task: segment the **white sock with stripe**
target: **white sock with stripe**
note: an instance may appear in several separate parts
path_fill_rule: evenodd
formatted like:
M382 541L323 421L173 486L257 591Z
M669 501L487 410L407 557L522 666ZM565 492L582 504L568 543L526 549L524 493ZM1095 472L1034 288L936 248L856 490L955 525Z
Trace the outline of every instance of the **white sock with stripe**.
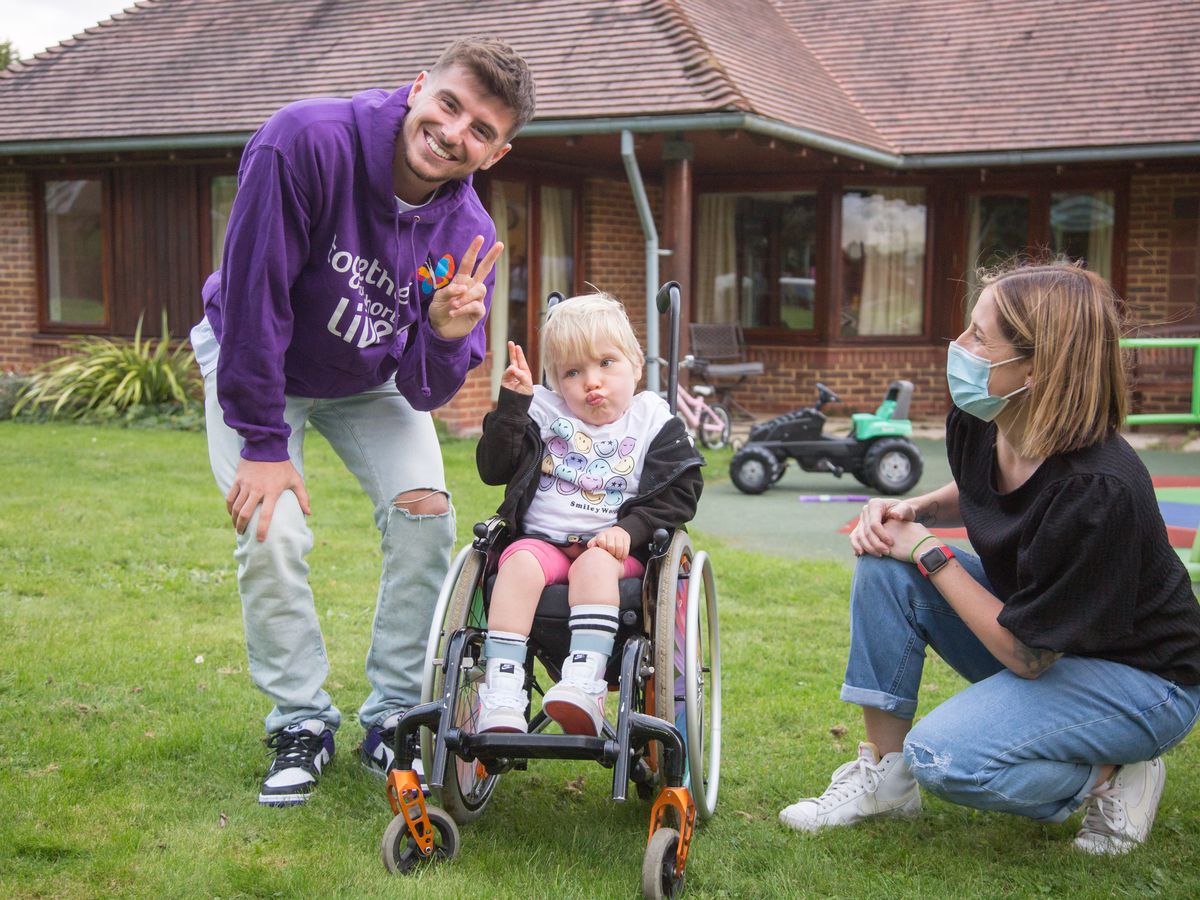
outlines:
M564 667L564 673L569 665L575 672L590 671L590 677L594 680L603 680L609 657L612 653L619 624L619 609L616 605L600 604L582 604L571 608L569 623L571 634L570 653ZM585 662L589 665L587 670L579 669Z

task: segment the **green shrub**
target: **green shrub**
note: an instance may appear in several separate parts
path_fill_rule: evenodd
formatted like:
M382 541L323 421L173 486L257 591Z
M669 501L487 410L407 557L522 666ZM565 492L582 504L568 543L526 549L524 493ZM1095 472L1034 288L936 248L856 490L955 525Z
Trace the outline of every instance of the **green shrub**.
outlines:
M12 415L13 409L21 393L25 390L29 383L28 377L19 375L13 372L0 373L0 420L8 418Z
M112 419L136 417L136 411L144 407L161 407L167 405L188 410L198 395L199 386L193 352L185 341L172 350L165 312L162 319L162 335L157 341L141 338L142 322L140 316L133 340L90 336L76 339L67 344L69 352L35 370L11 411L14 417L25 411L33 416Z

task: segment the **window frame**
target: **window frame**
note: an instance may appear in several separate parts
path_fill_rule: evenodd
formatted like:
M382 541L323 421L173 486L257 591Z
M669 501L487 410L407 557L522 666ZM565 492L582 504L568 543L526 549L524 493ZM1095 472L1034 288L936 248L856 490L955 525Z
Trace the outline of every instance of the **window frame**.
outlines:
M528 209L526 227L527 248L541 248L541 188L545 186L573 190L574 198L571 219L571 235L574 261L571 285L567 286L568 295L578 294L582 289L586 258L583 237L582 216L584 177L562 172L541 172L529 165L510 165L506 164L501 171L476 174L476 185L485 209L490 210L493 200L492 186L494 181L524 184ZM541 323L541 308L546 295L542 285L541 254L536 257L530 251L526 262L528 275L524 351L532 371L541 371L539 330ZM499 352L498 348L492 348L494 353Z
M956 257L960 262L956 279L957 287L951 304L952 322L964 322L968 303L966 274L967 250L970 244L968 206L970 196L982 194L1024 195L1029 201L1029 218L1026 248L1049 248L1051 235L1049 216L1051 195L1057 193L1078 193L1108 191L1113 193L1114 220L1112 239L1112 259L1109 280L1118 296L1124 298L1126 289L1129 222L1130 172L1126 170L1098 170L1087 172L1063 173L1057 169L1050 171L1042 170L993 173L982 169L974 180L961 179L957 187L961 190L958 219L960 223L954 244Z
M833 267L831 315L829 325L829 343L847 346L877 345L926 345L931 341L933 332L935 272L934 268L936 193L933 179L926 178L898 180L883 178L862 173L859 177L847 176L839 178L832 205L830 260ZM847 335L842 333L840 326L843 309L844 285L844 272L840 237L842 232L842 200L847 192L853 190L882 190L890 187L920 188L924 191L925 219L925 238L922 279L922 328L918 333L906 335ZM839 238L836 242L831 239L835 233Z
M37 171L34 177L34 212L36 259L35 264L38 304L37 317L39 334L50 336L77 334L92 334L103 335L112 333L112 237L113 233L111 173L104 168L82 166L65 169ZM91 323L55 321L51 319L49 309L49 271L46 202L46 189L48 181L90 181L99 181L101 191L100 212L101 247L100 251L103 321Z
M921 346L929 343L936 328L935 278L934 251L941 214L939 183L943 180L931 175L897 178L886 173L861 171L827 175L706 175L695 178L694 195L717 193L812 193L816 195L816 244L817 276L814 291L814 326L811 331L796 332L758 328L744 328L746 344L763 347L861 346ZM840 241L842 196L849 187L875 189L891 187L919 187L925 191L926 219L922 330L916 335L842 335L840 331L843 282ZM696 247L698 238L696 216L692 215L692 246ZM696 274L693 261L693 283Z
M213 180L219 177L232 177L236 179L238 174L238 163L234 161L225 165L219 164L197 165L197 209L200 215L197 230L200 242L200 258L204 267L211 263L213 246L212 233L211 203ZM202 277L206 279L218 266L208 268Z

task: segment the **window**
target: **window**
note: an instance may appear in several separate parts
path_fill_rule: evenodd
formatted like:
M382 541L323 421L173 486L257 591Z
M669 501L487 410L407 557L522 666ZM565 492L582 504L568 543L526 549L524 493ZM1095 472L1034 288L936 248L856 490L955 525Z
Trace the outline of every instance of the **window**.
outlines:
M507 341L511 340L522 346L534 371L540 367L536 340L547 294L553 290L568 295L575 291L577 238L575 225L578 192L572 187L509 179L492 179L489 183L489 212L496 226L497 239L505 244L505 251L496 265L488 338L493 357L491 375L493 394L498 390L501 376L508 364ZM528 301L531 295L540 298L533 305Z
M1024 255L1033 255L1043 249L1054 255L1084 261L1088 268L1108 279L1113 277L1113 250L1116 200L1114 190L1044 192L1032 190L972 194L968 199L968 226L965 280L968 302L978 295L980 271L998 267Z
M209 208L211 261L211 270L215 271L221 266L226 230L237 186L237 178L233 175L219 175L211 178L209 188Z
M1085 261L1088 268L1106 278L1111 278L1113 233L1115 219L1113 190L1084 193L1055 192L1050 195L1049 221L1050 229L1050 246L1054 253Z
M924 188L848 188L842 197L841 248L841 285L840 335L845 336L896 336L919 335L924 331L925 270L927 219Z
M102 218L103 187L100 179L48 180L44 182L44 244L47 305L47 322L53 324L89 326L104 325L107 321L104 285L104 240Z
M815 192L779 192L744 194L717 193L700 195L697 206L695 313L696 322L717 323L737 322L749 329L769 329L776 333L811 333L815 326L814 301L817 273L817 205Z

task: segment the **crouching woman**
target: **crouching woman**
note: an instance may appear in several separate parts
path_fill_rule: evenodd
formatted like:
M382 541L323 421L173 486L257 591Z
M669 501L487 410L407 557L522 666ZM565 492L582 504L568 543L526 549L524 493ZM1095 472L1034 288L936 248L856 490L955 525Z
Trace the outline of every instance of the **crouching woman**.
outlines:
M1200 705L1200 611L1185 569L1169 544L1148 471L1118 431L1126 405L1116 297L1104 279L1072 264L1058 263L1012 269L988 280L972 312L970 326L949 347L947 373L954 407L948 416L946 442L953 482L915 499L871 499L850 537L858 562L851 590L850 652L841 698L862 707L866 734L857 758L839 768L826 792L783 809L780 820L797 831L852 824L868 816L914 814L920 810L920 787L956 804L1058 823L1085 807L1074 846L1085 853L1121 854L1147 839L1167 776L1161 756L1193 728ZM971 685L914 723L926 648L932 648ZM928 528L963 524L975 555L944 545Z

